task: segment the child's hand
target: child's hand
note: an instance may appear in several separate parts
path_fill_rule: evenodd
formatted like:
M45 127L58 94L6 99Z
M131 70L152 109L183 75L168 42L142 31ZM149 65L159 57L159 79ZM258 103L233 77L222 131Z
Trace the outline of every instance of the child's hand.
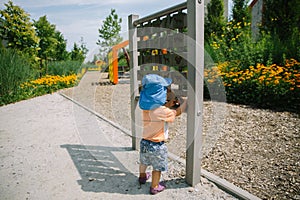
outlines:
M182 104L188 101L186 100L189 98L185 97L180 97L179 100L180 104Z

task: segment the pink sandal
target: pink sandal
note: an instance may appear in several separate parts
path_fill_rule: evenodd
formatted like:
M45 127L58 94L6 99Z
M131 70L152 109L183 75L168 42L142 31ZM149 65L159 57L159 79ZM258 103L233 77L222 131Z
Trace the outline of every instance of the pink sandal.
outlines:
M158 193L163 191L166 187L160 183L159 182L158 187L154 188L150 187L150 194L154 195Z
M139 177L139 183L141 184L145 184L147 180L151 177L151 173L150 172L146 172L146 177L143 178Z

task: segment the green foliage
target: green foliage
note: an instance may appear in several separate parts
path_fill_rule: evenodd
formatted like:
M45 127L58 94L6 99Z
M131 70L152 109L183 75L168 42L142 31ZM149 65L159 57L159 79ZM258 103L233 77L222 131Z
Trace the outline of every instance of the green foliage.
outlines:
M70 54L71 60L83 62L86 57L86 55L88 51L88 49L87 49L85 44L83 40L83 38L81 38L80 44L81 42L80 46L76 43L75 42L72 50Z
M223 31L223 28L225 24L224 11L224 5L223 1L219 0L211 0L209 4L208 2L207 9L207 14L205 18L205 38L206 40L210 38L211 34L214 34L218 36L222 35Z
M278 22L279 16L285 9L280 8L289 5L288 1L280 2L283 4L272 5L267 13L272 13L273 18L269 21L269 25L262 30L259 36L254 40L252 37L249 19L245 12L238 13L243 10L243 1L233 1L236 3L233 20L227 23L223 28L221 35L213 31L206 40L205 47L206 52L211 56L215 63L220 65L216 68L210 68L206 66L211 72L206 72L205 97L209 97L208 92L216 92L214 91L208 91L210 84L217 85L221 87L225 87L227 101L229 102L254 105L260 107L274 108L275 107L286 108L294 110L300 110L300 84L300 63L296 60L300 60L300 40L298 15L293 15L295 18L291 18L292 15L285 14L289 19L285 19L285 26L280 27L280 23ZM289 7L291 13L295 13L294 8ZM222 78L218 81L215 80L218 76ZM298 2L293 5L297 8ZM295 21L288 23L291 19ZM274 3L278 1L271 1Z
M4 4L6 8L4 10L0 10L1 17L0 20L0 40L7 42L6 48L13 48L23 52L23 54L27 54L33 59L31 60L36 60L39 39L36 35L35 31L30 21L29 14L24 11L23 9L18 6L14 5L12 1L7 2L9 3Z
M118 65L121 66L127 67L128 63L127 65L127 60L125 58L121 58L120 60L119 58Z
M77 84L79 80L83 74L80 62L76 61L59 61L49 63L49 74L52 75L47 75L37 79L33 79L32 74L32 70L26 64L26 59L24 59L15 52L16 51L1 49L0 60L1 72L0 81L1 88L0 101L0 106L3 105L18 101L23 100L42 95L52 93L60 89L71 87ZM8 66L4 67L1 66Z
M104 55L104 57L102 59L106 56L110 48L115 45L120 43L123 40L121 36L120 35L122 19L118 16L115 9L111 9L111 11L110 15L106 17L106 18L103 22L103 26L102 24L101 29L98 29L100 40L99 38L96 44L100 46L100 54Z
M44 60L50 59L54 59L55 51L55 47L58 42L54 36L55 36L55 31L56 27L48 21L46 16L42 16L36 22L35 20L33 25L34 25L36 29L36 35L40 38L39 45L40 50L39 48L38 54L39 58L43 59Z
M20 85L19 84L18 90L14 93L9 95L3 96L0 97L0 105L4 105L10 103L19 101L47 94L50 94L58 90L70 87L72 87L77 84L78 77L74 74L67 76L53 76L47 75L41 78L25 82Z
M261 29L262 33L267 33L271 35L271 41L272 41L269 52L272 56L275 63L283 63L286 58L294 58L300 61L300 11L300 1L296 0L291 0L287 1L283 0L264 0L263 23Z
M248 0L233 0L232 17L232 19L236 22L250 22L250 13L248 7Z
M83 52L82 49L77 45L79 44L74 43L74 44L73 48L70 54L71 60L76 61L76 60L79 61L83 62L84 58Z
M262 27L264 31L270 32L272 36L276 35L281 41L285 41L290 40L290 36L296 31L299 35L300 27L300 1L298 0L264 0L263 25Z
M269 40L267 35L256 41L252 40L250 27L250 23L242 22L238 22L232 21L227 23L226 27L223 29L224 33L219 37L213 33L208 41L209 45L206 45L206 50L210 52L212 59L216 62L223 62L230 61L235 63L242 68L246 68L257 63L267 63L269 58L269 57L265 55L267 50Z
M49 72L46 74L52 75L56 75L65 76L73 74L77 74L79 72L81 65L81 63L82 62L74 60L76 61L54 61L49 63L47 72Z
M67 43L62 33L58 31L56 31L54 37L57 41L57 43L55 47L56 51L55 50L55 54L54 56L55 60L59 61L64 60L68 60L69 58L69 54L66 49L67 45Z
M5 6L6 8L0 11L1 16L0 21L0 39L1 43L0 50L0 105L6 104L53 92L62 88L74 86L75 82L78 78L77 73L82 74L81 64L88 50L81 39L81 46L77 46L70 56L66 49L66 41L61 33L55 30L57 28L48 21L46 16L41 17L32 24L28 14L18 6L14 5L10 0ZM40 68L37 67L38 63L40 60ZM71 55L74 61L70 61ZM40 78L36 79L39 74Z
M206 85L209 86L213 85L216 87L225 87L227 101L230 102L242 104L253 105L259 107L269 108L286 109L292 110L298 112L300 111L300 62L294 59L290 59L285 61L284 65L278 65L274 64L266 65L259 63L246 69L242 69L231 62L225 62L211 68L205 69L205 75ZM212 95L217 96L216 94L212 94L216 91L211 91L205 90ZM221 79L223 81L216 81Z
M46 16L41 16L38 21L34 21L34 25L36 29L36 35L40 38L39 45L38 57L40 58L40 70L41 74L45 74L48 62L48 61L69 59L68 58L68 54L66 50L66 42L63 37L61 33L58 31L56 31L56 26L52 24L48 21Z
M20 55L16 50L0 48L0 97L1 99L6 98L11 95L17 92L19 85L24 82L31 78L33 76L30 64L27 60L29 59L25 57Z

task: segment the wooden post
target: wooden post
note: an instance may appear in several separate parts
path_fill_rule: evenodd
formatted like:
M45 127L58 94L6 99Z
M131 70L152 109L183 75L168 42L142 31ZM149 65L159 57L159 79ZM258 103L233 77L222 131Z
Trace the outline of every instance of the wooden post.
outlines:
M202 123L203 107L202 109L203 101L203 81L204 59L204 0L187 0L188 26L188 54L187 58L188 62L188 100L187 123L187 140L186 163L186 182L191 185L194 186L200 182L201 168L201 159L202 137Z
M112 67L113 65L112 69L113 79L112 77L113 81L113 84L118 84L118 49L117 49L113 47L112 50Z
M136 125L139 125L140 120L141 120L139 116L141 115L140 111L138 107L138 102L136 98L138 95L138 87L137 76L138 64L137 33L137 29L133 22L137 20L139 17L138 15L131 15L128 17L129 39L129 44L130 66L130 83L131 105L131 121L132 143L132 148L135 150L139 149L140 144L139 146L141 135L141 127Z

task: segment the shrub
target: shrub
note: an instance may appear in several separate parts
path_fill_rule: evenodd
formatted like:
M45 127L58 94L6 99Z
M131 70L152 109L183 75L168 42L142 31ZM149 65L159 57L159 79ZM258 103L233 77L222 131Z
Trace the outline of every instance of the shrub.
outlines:
M284 66L273 64L267 66L260 63L254 66L250 66L249 68L241 69L233 63L226 62L205 70L205 78L208 85L214 83L221 78L225 87L227 101L229 102L245 104L249 104L261 107L272 107L291 108L300 110L300 106L299 102L300 98L300 62L294 59L290 59L286 61Z
M16 91L13 93L2 96L0 100L0 105L3 105L27 99L34 97L52 93L58 90L65 88L72 87L76 84L77 84L78 77L74 74L67 76L62 76L54 75L56 76L47 75L44 77L35 80L27 81L19 85Z
M20 84L26 81L32 77L34 76L34 71L30 68L30 63L28 62L26 57L20 55L16 50L0 48L0 97L1 99L5 96L9 95L16 92Z
M269 60L269 55L266 49L270 46L269 43L269 36L265 35L255 42L252 38L250 27L250 23L236 22L232 21L227 23L226 27L224 29L224 34L218 37L213 33L205 46L207 52L209 52L213 60L218 63L227 61L236 62L240 68L246 68L257 63L262 63L266 64Z
M50 75L56 75L65 76L73 74L77 74L80 70L81 66L81 62L79 61L52 61L54 62L50 62L47 69L47 74Z

